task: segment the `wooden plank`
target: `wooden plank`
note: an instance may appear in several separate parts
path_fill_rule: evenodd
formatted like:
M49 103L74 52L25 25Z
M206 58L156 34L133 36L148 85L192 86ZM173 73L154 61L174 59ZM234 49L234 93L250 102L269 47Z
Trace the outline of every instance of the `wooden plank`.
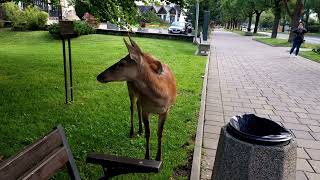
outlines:
M27 147L22 151L13 156L0 164L0 179L11 180L15 180L35 165L44 158L55 149L61 145L62 145L62 141L61 136L58 129L56 129L43 138L34 143Z
M58 129L61 135L63 143L63 145L66 149L67 154L68 158L67 169L68 167L68 172L70 176L71 179L76 180L80 180L80 174L77 167L74 159L68 142L63 128L61 125L58 125L57 129Z
M50 178L53 175L60 169L65 166L65 165L68 161L67 152L65 147L60 147L56 149L53 152L40 162L32 169L27 172L21 177L20 176L19 180L46 180Z
M150 160L144 159L137 159L126 157L116 156L103 154L95 153L89 153L87 157L87 163L99 164L105 167L110 167L114 168L118 167L132 169L136 170L140 172L159 172L161 167L162 163L161 161Z

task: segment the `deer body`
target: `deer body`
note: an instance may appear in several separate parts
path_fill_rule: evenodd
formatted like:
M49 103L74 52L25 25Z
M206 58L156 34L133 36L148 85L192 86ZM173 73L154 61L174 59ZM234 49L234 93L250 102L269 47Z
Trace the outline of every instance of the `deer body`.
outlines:
M150 147L150 135L149 114L152 113L159 115L158 126L158 130L157 134L158 138L158 148L156 158L156 160L161 160L162 146L162 134L164 123L167 117L168 112L170 108L176 100L176 82L174 76L169 68L166 64L161 64L160 62L150 55L142 52L138 45L129 37L131 44L130 45L125 41L129 54L118 62L110 67L100 74L98 75L97 80L101 82L123 81L127 81L131 105L133 104L130 93L137 98L137 102L138 110L140 104L143 123L145 128L146 148L145 158L150 160L150 155L149 151ZM131 117L133 116L131 112Z

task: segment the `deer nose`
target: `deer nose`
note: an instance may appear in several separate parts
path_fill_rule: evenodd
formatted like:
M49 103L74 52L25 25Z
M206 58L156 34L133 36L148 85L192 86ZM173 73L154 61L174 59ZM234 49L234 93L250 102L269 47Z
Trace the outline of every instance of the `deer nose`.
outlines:
M99 74L96 79L98 80L96 81L103 82L103 76L100 74Z

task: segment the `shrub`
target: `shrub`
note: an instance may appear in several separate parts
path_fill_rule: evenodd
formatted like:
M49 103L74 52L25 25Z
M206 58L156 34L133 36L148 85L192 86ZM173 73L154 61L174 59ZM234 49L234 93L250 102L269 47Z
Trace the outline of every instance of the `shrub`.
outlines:
M38 7L28 6L25 11L21 11L17 5L12 2L10 2L4 4L5 13L6 17L9 21L12 21L12 26L14 30L37 30L44 29L48 18L48 14L45 12L41 11Z
M50 25L49 24L48 29L49 33L55 38L59 38L60 37L60 33L59 24L55 23Z
M93 28L87 23L83 21L75 21L74 24L75 31L79 36L82 35L86 35L95 33L95 29Z
M35 30L44 29L47 22L48 16L48 15L46 12L42 11L37 7L28 6L25 10L24 12L26 20L27 29L30 30Z
M320 24L315 24L313 25L309 25L308 27L308 31L313 33L320 32Z
M95 33L95 29L93 28L85 22L83 21L75 21L74 23L74 27L75 35L72 37L75 37L83 35L91 34ZM59 24L55 23L48 26L48 30L51 35L55 38L60 38L60 29Z
M142 22L151 23L155 23L155 22L160 24L161 25L167 25L168 23L160 18L158 15L151 11L147 11L147 12L142 13L139 18L140 23Z

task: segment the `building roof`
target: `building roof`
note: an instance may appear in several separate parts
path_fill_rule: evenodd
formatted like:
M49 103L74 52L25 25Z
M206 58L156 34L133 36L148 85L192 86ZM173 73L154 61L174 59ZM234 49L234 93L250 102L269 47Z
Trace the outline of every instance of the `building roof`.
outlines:
M179 14L181 13L181 9L180 6L174 4L170 4L170 5L153 6L146 6L142 5L137 7L139 7L139 11L142 13L150 10L153 8L154 8L157 14L160 13L162 14L165 13L169 12L173 7L177 12Z

